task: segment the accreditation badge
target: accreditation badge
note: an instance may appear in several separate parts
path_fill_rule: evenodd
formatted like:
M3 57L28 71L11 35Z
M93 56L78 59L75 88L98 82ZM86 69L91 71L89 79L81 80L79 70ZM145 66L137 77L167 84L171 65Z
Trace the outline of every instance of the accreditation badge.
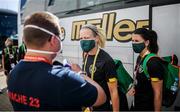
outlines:
M13 54L10 54L9 57L11 59L15 58L14 57Z
M14 68L15 66L15 64L13 63L11 63L11 68Z

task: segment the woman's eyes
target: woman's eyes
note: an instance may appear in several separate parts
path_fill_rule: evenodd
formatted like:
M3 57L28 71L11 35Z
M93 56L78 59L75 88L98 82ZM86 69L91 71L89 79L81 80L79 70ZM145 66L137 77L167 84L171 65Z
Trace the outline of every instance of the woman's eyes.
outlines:
M80 39L90 39L90 37L80 37Z
M132 42L140 42L137 40L132 40Z

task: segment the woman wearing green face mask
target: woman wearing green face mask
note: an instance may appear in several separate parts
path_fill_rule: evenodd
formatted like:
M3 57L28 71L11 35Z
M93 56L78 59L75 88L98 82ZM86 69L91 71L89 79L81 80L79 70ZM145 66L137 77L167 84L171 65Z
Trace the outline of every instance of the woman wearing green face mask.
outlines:
M83 51L84 56L83 54L84 60L83 69L87 74L87 75L101 85L105 92L108 100L107 99L106 103L101 106L97 107L93 107L93 110L98 111L111 111L111 110L115 111L119 111L119 100L118 87L118 83L116 77L116 73L115 64L111 56L101 48L103 48L105 44L105 37L103 32L102 29L98 29L96 26L92 25L85 25L81 28L80 33L80 44ZM126 98L125 94L123 98L127 101L125 98ZM112 108L110 102L110 100L112 103ZM124 105L126 104L124 103L123 103Z
M149 80L148 78L147 78L143 69L143 62L146 56L151 53L157 54L158 52L157 35L155 31L144 29L146 28L139 28L141 29L136 29L132 35L132 43L133 49L135 53L139 53L139 58L138 56L137 61L135 69L136 84L135 87L135 97L134 110L139 111L160 111L162 103L162 95L163 79L163 75L165 71L162 64L163 63L159 58L155 57L154 57L147 62L147 69L150 76Z

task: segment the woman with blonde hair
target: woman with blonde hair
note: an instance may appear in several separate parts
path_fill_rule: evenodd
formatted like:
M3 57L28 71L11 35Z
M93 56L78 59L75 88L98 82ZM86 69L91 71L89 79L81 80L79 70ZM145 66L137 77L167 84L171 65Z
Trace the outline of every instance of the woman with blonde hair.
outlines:
M83 51L83 56L84 58L83 63L84 61L83 68L84 72L92 79L98 83L103 88L105 92L107 97L107 101L102 105L98 107L93 107L93 110L98 111L111 111L111 110L115 111L119 111L119 100L118 87L118 83L116 77L116 73L115 64L111 56L101 48L104 48L105 44L105 34L102 29L100 29L93 25L89 24L82 26L81 30L80 31L80 44ZM110 102L112 102L112 108L110 103Z

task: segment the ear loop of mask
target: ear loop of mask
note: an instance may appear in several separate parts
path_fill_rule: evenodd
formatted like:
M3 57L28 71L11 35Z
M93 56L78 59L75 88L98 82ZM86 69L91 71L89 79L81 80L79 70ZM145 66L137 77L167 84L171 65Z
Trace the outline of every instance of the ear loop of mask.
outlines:
M58 52L54 52L41 50L29 49L27 49L27 51L32 52L38 53L49 54L57 54L59 51L62 52L62 43L60 39L53 33L41 27L34 25L27 25L23 28L25 29L26 28L33 28L38 29L44 32L56 37L60 42L61 48Z
M42 50L29 49L27 49L27 52L33 52L37 53L50 54L57 54L57 52L46 51Z

